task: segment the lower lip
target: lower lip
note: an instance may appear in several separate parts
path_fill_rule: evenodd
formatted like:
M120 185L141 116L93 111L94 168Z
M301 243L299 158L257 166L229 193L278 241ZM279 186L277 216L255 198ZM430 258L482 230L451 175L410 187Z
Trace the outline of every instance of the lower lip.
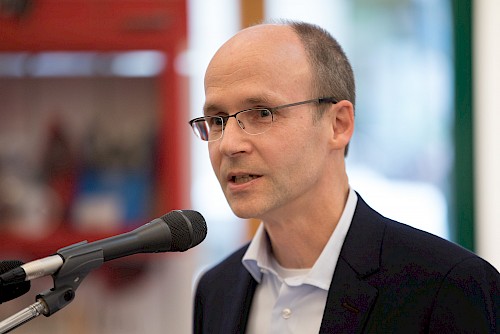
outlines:
M236 192L245 190L249 187L253 185L256 181L260 179L260 177L256 178L255 178L250 181L243 183L236 183L232 181L229 181L228 184L228 190L230 190L232 192Z

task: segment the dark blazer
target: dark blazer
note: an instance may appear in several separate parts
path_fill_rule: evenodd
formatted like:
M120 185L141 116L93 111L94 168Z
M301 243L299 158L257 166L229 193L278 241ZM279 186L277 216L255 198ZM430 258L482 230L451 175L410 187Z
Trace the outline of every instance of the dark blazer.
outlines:
M322 320L320 333L498 333L500 329L500 274L490 264L462 247L427 233L385 218L372 209L358 195L358 203L333 276ZM240 262L248 246L247 244L202 276L197 287L194 310L194 333L244 333L253 297L257 284Z

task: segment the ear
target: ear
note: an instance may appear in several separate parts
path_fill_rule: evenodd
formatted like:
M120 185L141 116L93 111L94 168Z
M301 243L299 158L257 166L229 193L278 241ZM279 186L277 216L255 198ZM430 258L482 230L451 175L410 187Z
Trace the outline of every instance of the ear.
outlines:
M354 107L351 102L346 100L342 100L337 103L332 105L330 110L331 116L330 120L331 120L332 131L331 144L333 149L345 151L346 146L348 145L350 141L354 131Z

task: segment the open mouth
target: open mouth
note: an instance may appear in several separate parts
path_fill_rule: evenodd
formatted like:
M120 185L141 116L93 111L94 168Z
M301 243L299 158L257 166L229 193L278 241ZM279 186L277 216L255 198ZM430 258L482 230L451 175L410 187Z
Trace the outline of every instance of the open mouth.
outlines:
M235 183L236 184L242 184L248 182L249 182L261 176L256 175L253 175L249 174L251 175L243 175L233 176L230 178L231 182Z

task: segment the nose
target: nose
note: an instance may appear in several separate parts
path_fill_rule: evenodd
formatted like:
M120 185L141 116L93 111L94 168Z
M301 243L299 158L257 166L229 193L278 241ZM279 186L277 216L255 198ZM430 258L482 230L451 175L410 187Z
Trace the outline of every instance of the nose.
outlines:
M234 118L238 125L241 129L245 129L244 123L237 117L240 113L235 113L237 114L227 116L225 119L224 129L227 126L228 122L231 118Z
M230 115L225 121L225 122L223 130L223 137L222 139L227 136L228 136L228 132L229 133L237 132L235 133L245 132L241 130L245 129L245 127L243 123L233 115ZM234 121L230 122L233 118ZM233 137L233 134L229 135Z
M243 131L244 125L240 122L234 117L229 117L226 121L222 138L219 141L219 149L221 153L228 155L232 155L244 152L248 150L246 146L246 141L244 140L246 133Z

